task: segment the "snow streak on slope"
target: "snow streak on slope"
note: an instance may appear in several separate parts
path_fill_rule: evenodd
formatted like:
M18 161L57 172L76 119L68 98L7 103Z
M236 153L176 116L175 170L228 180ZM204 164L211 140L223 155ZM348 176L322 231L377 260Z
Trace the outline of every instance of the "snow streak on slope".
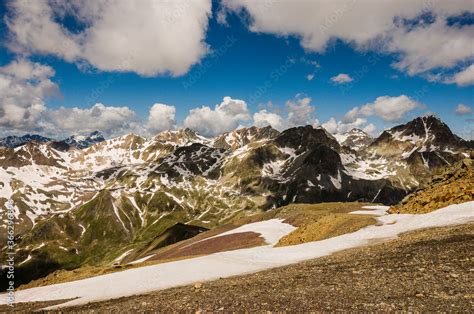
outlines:
M247 224L220 234L192 243L194 246L196 243L206 241L210 239L232 234L242 233L247 232L253 232L258 233L265 239L266 243L270 245L274 245L284 236L297 229L289 224L283 223L283 219L270 219L272 220L263 221Z
M60 305L51 307L68 306L138 294L188 284L199 281L206 281L248 273L286 265L331 254L338 251L365 245L371 241L392 238L404 232L427 228L465 223L474 220L474 201L461 204L452 205L427 214L414 215L406 214L394 214L382 216L378 218L380 225L372 225L354 232L320 241L285 247L272 247L271 245L225 252L184 260L143 267L105 275L82 280L23 290L16 292L16 302L32 302L78 298ZM1 294L0 304L6 304L6 294Z

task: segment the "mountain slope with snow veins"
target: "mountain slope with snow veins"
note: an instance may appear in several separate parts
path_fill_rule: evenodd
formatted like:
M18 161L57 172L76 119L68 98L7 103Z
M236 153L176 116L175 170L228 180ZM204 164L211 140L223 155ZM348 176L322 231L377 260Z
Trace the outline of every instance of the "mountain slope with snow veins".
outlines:
M244 128L210 139L203 137L189 129L162 132L149 139L132 134L102 141L101 135L95 132L89 139L74 137L68 142L31 142L15 148L0 148L0 206L10 199L14 200L17 225L17 284L23 283L63 268L71 269L83 265L111 264L124 253L128 259L141 258L152 240L178 223L208 228L222 225L240 217L292 203L312 203L332 201L358 201L394 204L415 189L421 187L428 178L441 167L466 157L469 149L466 143L451 132L447 126L434 116L426 116L393 128L372 139L360 130L350 131L341 143L323 129L309 126L291 128L280 133L272 128ZM1 211L2 229L6 224L6 211ZM4 247L0 253L2 259L6 253ZM80 149L95 141L92 146ZM6 236L2 231L0 241Z

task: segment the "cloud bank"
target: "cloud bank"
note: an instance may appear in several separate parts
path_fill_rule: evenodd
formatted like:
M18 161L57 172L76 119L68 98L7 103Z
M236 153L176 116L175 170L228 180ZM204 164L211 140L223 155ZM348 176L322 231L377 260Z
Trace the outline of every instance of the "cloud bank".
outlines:
M450 23L449 19L473 11L472 2L463 0L446 1L442 0L419 1L405 0L395 1L351 0L329 1L320 0L299 2L297 6L290 1L278 1L224 0L222 5L225 12L234 12L239 14L244 11L249 30L253 32L267 33L285 37L294 36L300 39L301 46L308 51L324 53L334 39L339 39L362 51L373 50L388 54L395 54L398 59L392 66L411 75L427 75L432 70L461 68L459 75L466 70L465 63L472 62L474 55L472 44L474 37L474 25ZM460 84L472 84L472 80L460 78ZM369 14L371 18L363 18ZM468 76L472 78L472 73Z
M208 25L208 20L211 13L211 0L184 1L186 0L166 1L141 0L139 4L134 1L118 1L96 0L54 1L39 0L35 1L15 0L8 5L9 13L6 19L6 24L10 32L10 40L7 45L12 51L24 55L32 54L53 55L69 62L76 62L82 66L86 64L103 71L134 72L145 77L166 74L177 76L184 74L208 52L208 47L204 40ZM79 32L71 32L62 21L66 17L71 18L82 27Z

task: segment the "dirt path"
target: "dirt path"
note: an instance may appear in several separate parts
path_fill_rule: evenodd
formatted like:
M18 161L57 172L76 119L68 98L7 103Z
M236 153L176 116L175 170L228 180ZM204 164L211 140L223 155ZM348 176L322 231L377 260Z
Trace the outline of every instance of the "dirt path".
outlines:
M353 249L303 263L262 272L255 274L219 280L212 282L154 292L149 294L100 302L61 310L66 311L105 312L109 313L155 311L234 311L245 310L249 311L282 310L296 311L323 310L349 310L386 311L390 310L472 312L474 308L474 254L474 224L460 226L448 227L419 231L404 235L398 239L362 248ZM26 311L40 308L34 303L16 306L17 311ZM0 312L6 309L0 307Z

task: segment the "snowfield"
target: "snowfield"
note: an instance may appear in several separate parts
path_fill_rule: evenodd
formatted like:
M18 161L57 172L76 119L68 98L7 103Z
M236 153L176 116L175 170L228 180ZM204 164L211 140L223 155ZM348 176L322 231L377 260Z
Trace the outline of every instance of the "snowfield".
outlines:
M374 205L376 206L363 206L363 208L368 209L370 210L359 210L350 212L350 214L354 214L369 215L381 216L386 215L387 211L390 208L387 206L380 206Z
M363 246L374 240L390 239L404 232L425 228L445 226L466 223L474 220L474 201L461 204L453 205L429 213L417 215L405 214L383 214L387 207L370 207L383 216L377 217L380 222L379 226L372 225L351 233L315 242L285 247L274 247L270 245L219 253L183 260L137 268L76 281L28 289L16 292L16 302L30 302L69 299L75 299L48 309L75 305L150 292L156 290L179 286L197 282L214 280L219 278L245 274L295 263L331 254L338 251ZM241 230L258 232L270 243L276 243L275 235L280 237L286 233L291 232L294 228L283 223L279 220L274 219L264 222L242 226ZM0 304L7 304L6 294L1 294ZM375 213L368 210L363 212L369 214Z
M248 232L254 232L259 234L264 239L266 243L272 246L274 245L284 236L297 229L291 225L284 223L282 219L271 219L269 220L252 223L247 224L231 230L212 236L190 244L190 245L194 245L197 243L206 241L210 239L232 234Z

